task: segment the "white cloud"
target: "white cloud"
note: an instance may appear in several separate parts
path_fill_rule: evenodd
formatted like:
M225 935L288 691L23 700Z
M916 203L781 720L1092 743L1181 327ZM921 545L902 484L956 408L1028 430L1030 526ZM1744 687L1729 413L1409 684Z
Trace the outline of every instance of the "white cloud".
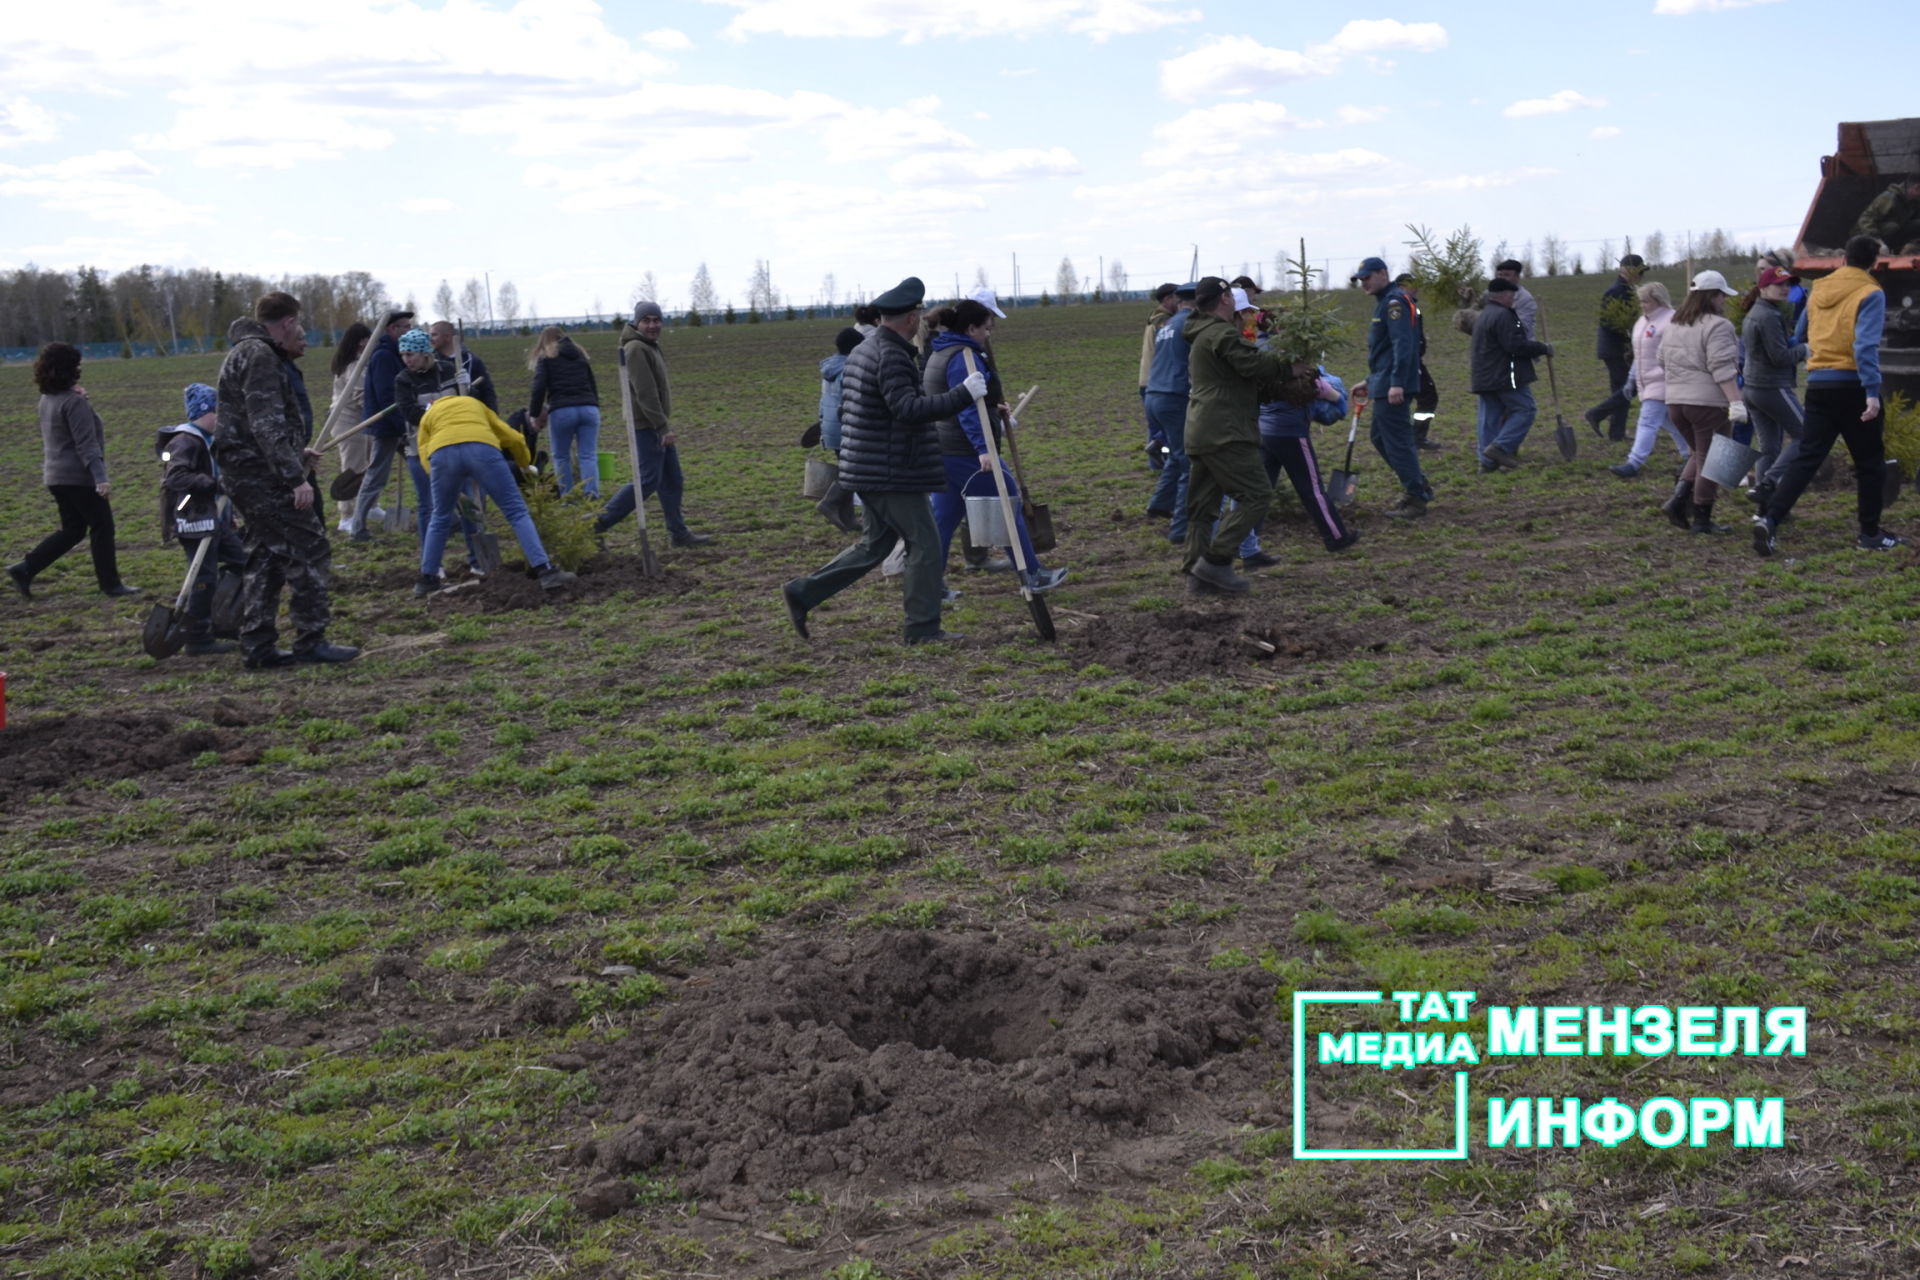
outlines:
M170 226L210 222L211 207L186 204L138 180L155 176L154 166L127 151L105 151L32 166L0 165L0 197L17 197L34 200L50 210L83 214L95 220L144 227Z
M933 39L1024 36L1056 31L1085 35L1099 43L1115 35L1137 34L1199 20L1199 10L1177 6L1178 0L983 0L964 7L932 0L904 3L899 0L707 0L739 11L722 33L733 40L756 36L890 38L912 43Z
M1590 137L1597 139L1606 139L1621 136L1622 130L1615 126L1596 126L1590 133Z
M1384 106L1368 106L1346 105L1339 108L1336 114L1341 123L1352 125L1374 123L1380 121L1390 114L1390 109Z
M1160 63L1161 90L1176 100L1190 101L1205 96L1250 94L1282 82L1295 81L1330 73L1334 66L1315 63L1301 52L1266 47L1249 36L1220 37L1192 52Z
M439 197L419 197L400 201L400 209L405 213L419 215L450 212L457 208L452 200Z
M0 148L51 141L58 135L58 128L51 112L23 97L0 100Z
M889 170L888 177L902 188L948 184L966 185L1011 183L1030 179L1073 175L1081 172L1080 162L1064 147L1047 148L1020 148L991 152L963 152L915 155L896 163Z
M1778 0L1657 0L1653 11L1656 15L1681 16L1701 12L1720 12L1778 2Z
M1190 101L1203 96L1238 96L1256 92L1287 82L1334 74L1349 57L1364 56L1379 71L1391 71L1392 64L1370 56L1388 48L1430 52L1446 47L1448 36L1438 23L1404 23L1390 19L1348 21L1331 39L1309 46L1305 52L1268 47L1249 36L1218 37L1195 50L1160 63L1162 92L1177 100Z
M1349 20L1331 40L1311 48L1309 53L1343 56L1372 53L1393 49L1405 49L1420 52L1434 52L1447 46L1448 38L1445 29L1438 23L1404 23L1393 19Z
M1503 115L1512 118L1521 118L1570 112L1578 108L1593 109L1604 108L1607 104L1607 99L1599 97L1591 97L1570 89L1557 91L1549 97L1516 101L1505 108Z
M1283 104L1267 101L1225 103L1189 111L1178 119L1154 126L1152 133L1160 142L1142 155L1143 163L1156 168L1175 168L1198 162L1234 157L1250 150L1263 139L1294 130L1320 127L1321 121L1294 116Z
M835 163L909 155L922 152L971 149L974 145L968 137L935 118L941 104L937 97L912 100L903 107L871 108L844 107L821 127L820 136L828 162Z
M639 38L645 44L652 48L664 50L684 50L692 47L692 41L684 32L671 28L663 28L643 33Z

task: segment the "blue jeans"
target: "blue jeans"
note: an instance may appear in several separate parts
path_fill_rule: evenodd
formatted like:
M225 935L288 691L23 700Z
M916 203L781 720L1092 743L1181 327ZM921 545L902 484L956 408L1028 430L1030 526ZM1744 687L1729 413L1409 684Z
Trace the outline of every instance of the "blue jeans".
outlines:
M657 431L637 430L632 434L637 443L641 502L650 496L658 495L664 520L671 539L685 538L689 532L681 510L684 481L676 446L661 447ZM604 532L635 512L635 486L629 483L622 486L607 503L597 518L596 527Z
M460 496L476 481L508 521L531 568L544 567L548 559L523 498L513 478L511 466L495 445L468 441L439 447L431 456L432 517L425 527L421 561L421 574L438 576Z
M1479 448L1483 454L1488 447L1495 444L1510 453L1517 454L1538 415L1535 400L1529 387L1519 387L1492 393L1476 393L1479 403L1477 434Z
M1423 501L1432 499L1432 491L1421 469L1411 418L1411 395L1398 405L1390 405L1383 390L1371 401L1370 440L1376 450L1398 477L1407 495Z
M440 508L434 497L436 490L430 479L428 470L417 456L408 456L406 460L416 493L417 505L416 535L424 547L428 527L434 515ZM479 564L473 538L482 529L478 522L452 509L459 519L467 554L467 561L470 566Z
M1660 433L1663 429L1672 437L1683 461L1689 457L1692 449L1685 437L1671 422L1664 401L1642 399L1633 442L1626 461L1627 465L1637 468L1644 466L1652 455Z
M1150 432L1157 431L1164 439L1168 452L1148 504L1150 509L1173 511L1173 522L1169 529L1170 541L1184 541L1186 530L1186 505L1189 465L1184 443L1184 428L1188 397L1181 395L1149 391L1145 398Z
M964 487L973 476L984 474L975 456L942 455L947 478L947 489L932 494L932 505L940 543L941 561L943 565L949 555L952 536L965 515ZM1020 502L1020 491L1006 464L1002 461L1001 470L1012 503L1016 528L1028 570L1038 570L1039 561L1029 533ZM1011 558L1011 548L1005 548Z
M592 405L554 407L548 417L549 446L561 494L566 494L574 485L575 472L573 453L578 450L578 475L581 487L586 494L596 499L600 496L597 448L600 425L599 409Z

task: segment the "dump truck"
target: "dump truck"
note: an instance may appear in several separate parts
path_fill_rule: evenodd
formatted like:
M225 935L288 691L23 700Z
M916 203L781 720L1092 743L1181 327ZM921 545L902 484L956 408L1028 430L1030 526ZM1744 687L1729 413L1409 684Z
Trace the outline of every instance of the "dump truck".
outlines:
M1809 280L1843 266L1842 250L1864 208L1891 184L1920 175L1920 117L1885 121L1840 123L1836 153L1820 158L1821 179L1794 246L1794 272ZM1902 253L1903 245L1891 245L1892 254L1880 256L1872 270L1888 295L1887 321L1880 354L1883 380L1889 394L1896 391L1920 400L1920 254Z

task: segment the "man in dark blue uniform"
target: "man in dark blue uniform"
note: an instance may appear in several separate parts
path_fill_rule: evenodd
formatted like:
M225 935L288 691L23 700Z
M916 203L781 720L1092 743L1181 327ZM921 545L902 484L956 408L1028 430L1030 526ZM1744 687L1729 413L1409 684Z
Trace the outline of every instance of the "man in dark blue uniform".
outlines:
M1617 442L1625 440L1625 427L1632 399L1625 393L1625 385L1631 362L1629 329L1616 328L1605 310L1609 302L1632 304L1636 298L1637 283L1646 270L1645 261L1637 254L1627 254L1620 259L1618 275L1603 294L1603 311L1597 327L1596 354L1606 367L1610 396L1582 415L1598 436L1603 419L1609 423L1606 439Z
M1369 387L1372 397L1371 442L1403 484L1403 495L1386 514L1399 520L1423 517L1433 493L1422 472L1411 416L1411 403L1420 386L1418 341L1413 306L1400 287L1392 282L1385 261L1374 256L1363 260L1351 279L1377 298L1368 338Z

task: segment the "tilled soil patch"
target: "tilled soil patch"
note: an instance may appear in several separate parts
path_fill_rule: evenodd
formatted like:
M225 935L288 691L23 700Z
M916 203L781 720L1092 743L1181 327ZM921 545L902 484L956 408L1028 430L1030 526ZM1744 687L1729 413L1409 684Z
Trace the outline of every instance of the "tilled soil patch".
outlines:
M1243 670L1344 656L1359 650L1380 650L1385 641L1312 621L1272 616L1258 606L1249 609L1190 606L1172 610L1100 619L1064 637L1087 660L1149 678L1179 680L1224 670ZM1278 604L1264 607L1278 612Z
M82 779L113 780L189 766L194 757L206 751L224 751L233 745L234 735L210 727L178 728L189 717L164 711L92 716L57 716L11 722L0 736L0 808L8 807L6 797L25 790L62 788ZM228 726L250 723L255 714L223 699L210 707L195 710L191 718Z
M631 1054L597 1068L609 1115L631 1117L623 1128L580 1147L576 1157L596 1170L579 1201L590 1213L614 1212L631 1193L613 1185L626 1173L655 1169L675 1175L700 1194L738 1205L773 1200L801 1186L880 1188L986 1179L1123 1140L1266 1112L1265 1084L1278 1068L1268 1053L1240 1051L1271 1035L1272 978L1261 970L1186 971L1150 956L1110 957L1023 947L997 939L891 932L854 940L806 942L739 964L684 992L652 1030L637 1037Z

